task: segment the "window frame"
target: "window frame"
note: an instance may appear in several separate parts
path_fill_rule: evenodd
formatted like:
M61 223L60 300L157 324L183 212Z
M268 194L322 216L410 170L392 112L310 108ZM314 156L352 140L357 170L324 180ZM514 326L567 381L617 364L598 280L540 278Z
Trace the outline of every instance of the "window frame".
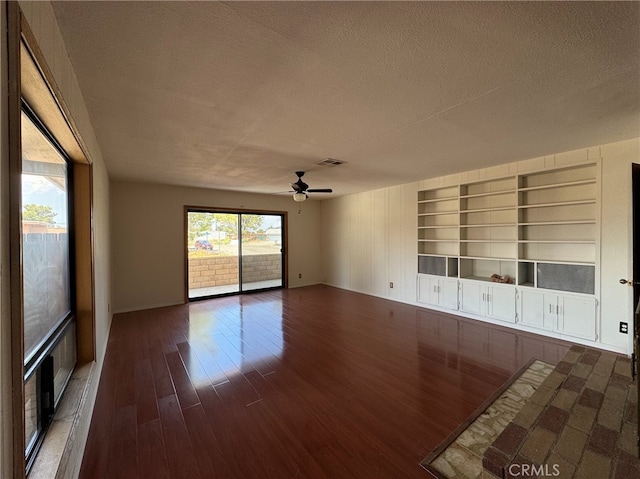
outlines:
M67 153L50 131L46 127L24 98L21 98L21 111L52 146L65 162L66 166L66 185L65 192L67 207L67 216L69 285L69 310L55 325L38 344L34 350L24 360L24 385L35 375L36 379L37 417L36 435L33 440L29 441L25 437L25 467L27 474L32 466L43 442L70 378L71 372L65 380L60 398L55 397L53 385L53 358L52 353L72 327L77 328L76 320L75 237L73 164ZM76 339L74 369L77 364L77 357L78 345ZM23 339L24 337L24 314L23 316ZM25 415L25 430L26 428L26 413ZM23 206L21 193L21 207ZM21 244L21 250L25 249ZM24 299L24 288L22 296Z
M75 265L71 265L76 278L75 293L76 328L77 369L96 361L95 325L96 309L93 221L93 169L91 157L68 107L40 48L17 2L6 2L6 67L7 89L6 110L2 112L6 123L7 153L8 162L4 184L6 190L8 244L7 249L8 290L10 319L8 327L7 353L2 354L9 362L11 398L2 420L9 417L10 437L3 445L3 457L11 463L3 470L10 471L12 479L22 479L26 477L24 358L21 262L22 258L21 197L21 115L23 97L68 154L74 186L73 218L75 222ZM65 447L55 467L62 467L74 452ZM58 454L45 448L47 457ZM75 421L69 436L74 435Z

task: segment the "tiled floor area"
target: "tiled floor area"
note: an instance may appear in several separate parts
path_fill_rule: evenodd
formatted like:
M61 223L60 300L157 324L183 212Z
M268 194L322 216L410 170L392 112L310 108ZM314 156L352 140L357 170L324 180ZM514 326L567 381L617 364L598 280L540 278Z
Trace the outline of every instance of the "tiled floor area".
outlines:
M485 474L490 473L499 478L553 476L562 479L623 479L640 478L640 462L638 458L637 439L638 423L637 386L631 379L630 358L608 352L573 346L527 403L484 454ZM532 476L523 474L525 470L539 472Z
M535 361L479 416L452 442L441 452L436 451L435 459L427 458L423 466L433 474L450 479L475 479L483 476L482 457L484 453L510 422L553 370L553 366L540 361Z

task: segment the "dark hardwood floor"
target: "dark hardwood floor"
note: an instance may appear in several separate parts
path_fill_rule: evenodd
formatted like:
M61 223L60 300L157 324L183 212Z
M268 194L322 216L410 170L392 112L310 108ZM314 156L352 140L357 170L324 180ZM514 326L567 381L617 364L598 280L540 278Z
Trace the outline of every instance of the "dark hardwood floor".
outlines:
M80 478L236 478L240 479L303 478L429 478L428 474L418 463L515 373L533 357L556 364L571 344L325 286L315 286L221 298L179 306L115 315L113 323Z

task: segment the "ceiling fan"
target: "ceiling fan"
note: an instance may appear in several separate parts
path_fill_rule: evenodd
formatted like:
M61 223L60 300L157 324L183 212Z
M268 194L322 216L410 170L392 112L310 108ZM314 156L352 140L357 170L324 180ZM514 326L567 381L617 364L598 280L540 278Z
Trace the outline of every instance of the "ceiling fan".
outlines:
M319 189L309 188L307 184L301 180L305 172L303 171L298 171L294 173L297 175L298 179L295 183L289 183L292 189L294 201L299 202L305 201L308 197L307 193L332 193L333 190L330 188L323 188Z

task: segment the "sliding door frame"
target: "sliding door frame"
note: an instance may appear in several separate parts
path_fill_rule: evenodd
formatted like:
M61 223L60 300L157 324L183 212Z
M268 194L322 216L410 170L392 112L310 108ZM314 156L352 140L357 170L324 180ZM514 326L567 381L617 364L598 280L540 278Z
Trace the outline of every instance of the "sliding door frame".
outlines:
M288 289L288 211L283 211L267 210L226 208L194 206L185 205L183 214L184 222L184 304L190 303L189 292L189 275L188 271L189 265L188 257L189 237L188 212L208 213L236 214L241 215L269 215L280 216L282 220L282 288ZM256 290L242 291L242 245L239 244L238 256L239 268L239 291L231 294L239 294L248 293L261 290ZM241 220L238 226L239 232L241 228ZM207 299L206 296L201 299Z

